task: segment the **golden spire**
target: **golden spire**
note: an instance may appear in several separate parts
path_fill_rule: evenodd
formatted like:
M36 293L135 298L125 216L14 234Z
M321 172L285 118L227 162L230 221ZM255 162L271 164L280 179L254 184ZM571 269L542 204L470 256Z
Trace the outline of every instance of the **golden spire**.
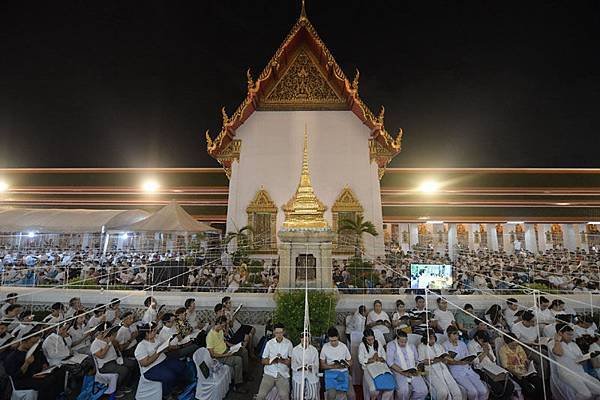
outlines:
M305 0L301 0L301 10L300 19L307 19L307 17L305 7Z
M303 150L303 157L300 181L295 194L286 204L283 208L286 216L283 226L286 229L327 229L328 225L324 218L323 212L327 209L320 200L315 195L311 182L308 161L308 136L306 126L305 126Z

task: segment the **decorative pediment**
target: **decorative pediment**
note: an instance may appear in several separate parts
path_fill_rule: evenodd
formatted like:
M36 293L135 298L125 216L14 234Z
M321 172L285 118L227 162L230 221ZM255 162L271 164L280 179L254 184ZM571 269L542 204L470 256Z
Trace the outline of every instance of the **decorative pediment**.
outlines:
M277 213L277 207L264 187L261 186L260 190L256 194L253 200L249 204L246 210L248 214L249 213L255 213L259 212L266 213Z
M228 178L230 178L231 173L231 169L233 161L239 161L240 154L241 148L241 140L235 139L228 143L226 147L216 156L217 161L222 165L225 171Z
M267 92L263 99L259 99L258 110L303 110L326 109L343 109L348 107L345 100L328 81L325 75L309 50L304 47L298 50L289 66Z
M338 197L333 205L332 212L356 212L361 213L364 211L362 206L353 192L347 185L342 191Z

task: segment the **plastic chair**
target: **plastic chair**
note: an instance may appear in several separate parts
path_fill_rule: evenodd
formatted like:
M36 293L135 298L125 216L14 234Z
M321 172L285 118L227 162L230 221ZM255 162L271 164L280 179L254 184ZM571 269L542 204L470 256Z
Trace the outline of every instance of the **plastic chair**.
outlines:
M230 368L226 365L222 365L218 373L213 372L211 368L215 362L210 355L209 351L205 348L200 348L193 354L192 358L197 370L196 399L207 400L221 400L227 395L232 377ZM205 378L200 368L202 361L211 369L209 377Z
M96 357L92 355L96 372L95 377L95 382L108 386L105 394L109 395L115 393L117 389L118 374L114 373L101 373Z
M146 379L140 367L140 377L138 385L135 396L135 400L162 400L162 386L161 382L153 381Z
M11 384L12 392L11 396L11 400L37 400L38 396L38 392L36 390L30 389L23 389L19 390L15 389L14 383L12 379L9 375L9 379Z

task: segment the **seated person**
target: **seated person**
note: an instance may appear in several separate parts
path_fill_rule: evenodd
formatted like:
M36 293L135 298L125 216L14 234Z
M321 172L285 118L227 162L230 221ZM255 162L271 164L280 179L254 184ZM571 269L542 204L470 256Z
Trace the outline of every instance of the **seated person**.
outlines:
M350 353L346 345L339 341L339 333L335 327L330 327L327 332L328 342L323 345L320 355L320 368L325 374L325 392L326 400L334 400L338 394L346 394L348 400L355 400L355 394L348 370L348 366L352 365L352 361ZM345 376L348 381L344 384L339 384L339 380L334 377ZM328 374L335 379L328 379Z
M301 343L294 347L292 353L292 365L291 363L292 372L293 398L298 399L302 398L302 379L304 379L304 400L319 400L320 384L318 375L319 369L319 355L317 350L310 342L310 332L302 332L300 336Z
M119 351L126 357L134 357L135 346L137 345L137 329L135 323L134 325L135 319L133 313L127 310L122 316L121 324L119 329L116 335L116 340L119 345Z
M30 333L31 336L21 341L16 349L6 356L4 364L7 374L11 376L16 390L25 390L32 389L38 391L38 400L55 400L62 391L65 375L62 369L55 369L50 373L42 375L36 375L48 368L48 363L39 346L29 358L25 357L32 346L37 345L40 340L40 334L36 334L37 328Z
M369 373L369 364L376 363L386 363L386 353L383 345L375 339L375 335L372 329L368 328L364 330L362 341L359 345L358 350L358 360L363 371L363 386L368 387L371 400L381 399L382 400L389 400L393 399L394 391L392 390L385 391L377 390L373 376Z
M105 308L103 304L97 304L94 308L93 315L89 320L86 327L87 330L93 329L101 324L106 321L106 317ZM111 325L112 327L112 322Z
M490 336L485 331L480 331L475 334L473 339L469 342L467 346L469 353L477 355L472 365L475 371L478 371L480 376L485 383L490 387L491 397L500 400L507 400L512 398L514 391L514 383L506 376L502 379L498 379L497 375L493 375L486 372L486 364L492 368L496 366L496 357L490 343Z
M431 329L422 336L421 343L418 348L418 354L419 360L425 365L425 369L430 383L430 389L433 396L437 399L462 399L462 394L458 385L449 371L447 366L448 358L447 353L441 345L436 343L437 338L433 330Z
M264 349L261 362L264 367L263 370L264 373L256 400L265 400L273 387L277 387L277 392L280 400L288 400L290 392L289 381L290 376L289 371L293 347L291 342L284 337L284 326L280 323L276 323L273 328L274 337L267 342Z
M541 377L537 372L533 372L532 363L528 358L526 353L522 346L518 343L514 333L505 333L504 338L505 344L500 348L499 353L500 365L511 373L514 379L521 387L525 395L529 397L536 398L543 397L542 388L543 386Z
M51 307L51 313L45 317L42 321L43 322L49 324L54 324L59 322L63 320L64 318L64 307L62 303L56 302L58 303L54 303Z
M120 300L117 298L113 299L112 299L110 303L106 306L105 313L106 317L106 321L111 323L111 324L115 325L120 322L121 313L120 304Z
M438 308L434 312L434 317L438 324L439 329L445 332L449 326L456 326L455 318L452 312L448 310L448 304L447 300L439 296L436 300Z
M408 343L407 333L399 329L396 332L396 339L388 344L386 357L388 365L394 374L396 381L396 400L422 400L426 398L428 393L428 389L424 380L417 370L418 362L418 356L416 347Z
M171 393L173 388L177 382L186 380L186 366L184 362L176 358L169 358L162 352L156 352L161 343L156 339L156 324L145 324L139 327L137 341L139 342L134 352L135 357L139 364L141 372L147 380L160 382L162 386L162 394L163 398L167 398Z
M533 345L539 341L538 333L541 331L535 320L534 311L528 310L521 315L521 320L513 324L511 328L515 336L519 341L528 345L537 351L547 356L547 349L545 346ZM533 361L537 371L541 372L541 368L544 368L544 376L549 376L549 368L548 361L537 353L525 348L525 351L529 359Z
M419 295L415 297L415 308L411 309L409 313L410 317L410 321L412 328L412 333L420 335L425 334L429 326L430 329L438 330L437 321L433 320L425 321L427 320L423 317L428 311L425 307L425 298Z
M582 351L573 340L574 336L573 328L566 324L562 324L558 326L556 335L550 345L551 350L557 362L567 368L557 367L559 383L569 386L576 394L576 399L592 399L600 396L600 382L585 372L580 360L583 356Z
M473 315L475 315L473 306L470 304L465 304L463 308L458 310L455 315L455 321L458 327L465 335L469 332L476 327L477 324Z
M116 349L117 344L116 337L118 327L113 327L109 322L104 322L96 328L95 338L90 347L90 351L95 360L100 372L118 374L117 388L126 393L132 390L124 384L130 382L129 378L136 375L137 367L135 361L125 358L119 356Z
M72 317L75 317L70 321L71 325L68 331L72 341L71 349L75 352L83 354L89 354L90 339L92 332L88 330L87 331L85 319L86 316L84 310L77 310Z
M242 347L239 351L234 354L228 353L228 344L225 340L224 335L224 331L228 325L228 319L224 314L216 318L215 324L208 334L206 340L206 346L211 356L222 363L233 367L234 371L234 392L244 394L248 392L242 388L244 381L243 376L244 372L248 370L248 359L246 350Z
M366 320L366 328L370 328L380 333L379 338L381 340L383 335L385 335L389 333L392 326L389 316L386 312L382 310L382 302L379 300L375 300L373 310L368 313Z
M147 297L144 302L144 306L147 308L143 315L141 322L148 324L152 322L158 322L162 316L162 312L160 315L157 309L157 304L156 300L152 297Z
M471 367L471 361L462 361L460 360L470 355L466 345L462 340L459 340L459 329L450 325L447 329L448 340L443 345L446 351L456 353L455 357L450 357L447 361L448 368L455 381L467 391L467 396L468 400L484 400L488 398L488 392L485 383L481 381L480 377Z
M253 357L253 339L255 332L255 328L250 325L243 325L236 319L236 315L233 313L232 306L232 302L230 296L224 296L222 301L224 312L229 321L229 327L227 337L229 342L233 344L242 343L247 350L248 354Z
M72 340L68 332L71 326L70 322L62 322L56 327L56 331L47 336L43 342L42 348L50 366L60 366L61 362L72 355L71 344L72 346Z

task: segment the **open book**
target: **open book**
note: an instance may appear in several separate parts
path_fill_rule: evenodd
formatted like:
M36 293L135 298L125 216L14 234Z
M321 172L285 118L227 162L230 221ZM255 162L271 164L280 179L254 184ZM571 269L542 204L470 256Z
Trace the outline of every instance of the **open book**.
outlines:
M58 367L59 366L54 366L50 367L33 375L33 377L42 377L46 375L51 373L52 371Z
M231 346L226 354L227 355L232 355L236 353L241 349L242 345L242 343L238 343L238 344Z
M595 351L583 355L582 357L574 361L577 363L580 363L591 359L597 357L600 353L599 351Z
M26 354L25 359L26 359L32 356L36 350L40 343L40 341L38 341L30 348Z
M76 353L61 362L63 364L81 364L88 356L88 355L77 353Z
M493 362L487 358L485 358L483 362L480 363L481 368L491 374L496 376L508 373L508 371L497 364Z
M346 360L342 359L338 360L336 360L332 361L332 364L337 364L344 368L349 368L350 366Z
M472 362L478 356L472 354L467 356L460 359L456 359L457 353L453 351L448 351L448 356L451 358L456 360L457 361ZM441 356L437 358L441 358L443 356Z
M190 342L195 339L199 333L199 331L195 330L193 332L186 336L178 343L182 345L185 344L186 344Z

